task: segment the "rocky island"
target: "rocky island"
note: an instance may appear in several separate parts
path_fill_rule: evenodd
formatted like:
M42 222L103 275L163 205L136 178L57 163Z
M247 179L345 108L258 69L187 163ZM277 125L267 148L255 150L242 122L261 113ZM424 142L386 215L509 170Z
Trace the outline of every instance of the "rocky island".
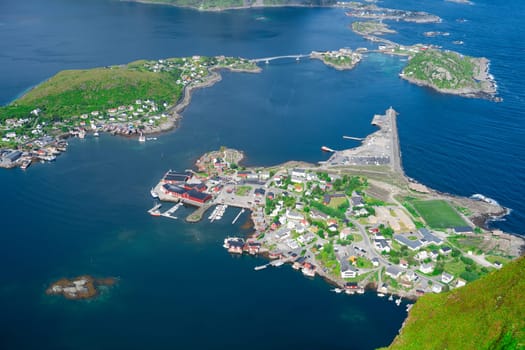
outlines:
M51 284L49 288L46 290L46 294L51 295L61 295L67 299L75 300L84 299L90 299L100 294L100 287L107 286L113 286L117 280L111 277L105 278L95 278L88 275L84 275L71 279L63 278Z
M396 32L388 27L385 23L374 21L369 21L363 22L357 21L352 23L351 27L354 32L360 35L376 35L391 34L395 34Z
M318 52L312 52L310 56L313 59L319 59L329 66L339 70L348 70L352 69L360 62L362 58L362 54L358 52L354 51L350 49L341 49L336 51Z
M496 96L497 88L493 77L489 73L489 61L485 58L476 58L462 55L452 51L447 51L432 49L422 50L410 55L408 64L401 73L400 77L413 83L424 86L430 87L442 93L454 94L466 97L485 98L500 101Z

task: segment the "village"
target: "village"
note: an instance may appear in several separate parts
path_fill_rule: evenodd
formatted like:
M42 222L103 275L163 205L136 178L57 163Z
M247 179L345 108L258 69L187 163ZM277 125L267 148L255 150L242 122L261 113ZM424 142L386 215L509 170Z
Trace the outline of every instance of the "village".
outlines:
M519 246L524 242L498 231L489 231L476 226L467 217L469 209L456 207L445 199L426 195L424 199L418 199L418 191L406 189L416 197L392 197L388 202L374 197L376 181L361 175L325 170L318 167L291 163L271 168L244 169L239 164L243 157L242 152L224 148L205 154L196 163L197 171L168 171L152 191L152 195L162 201L175 202L174 211L183 204L197 207L196 214L190 214L186 220L192 223L207 217L211 221L220 219L229 206L250 210L254 231L249 237L225 237L224 246L230 254L261 255L271 260L267 265L255 266L256 270L288 264L310 277L318 275L330 282L338 293L363 293L367 287L375 290L378 296L396 295L399 304L401 298L415 298L425 293L438 293L465 285L492 270L497 269L514 257L519 255ZM444 223L435 224L436 210L447 217ZM159 204L149 213L154 216L162 216Z
M7 168L20 167L25 169L34 161L46 162L55 160L57 155L66 150L67 146L65 139L72 136L84 139L88 134L97 137L103 132L113 135L136 136L142 142L146 141L145 135L159 133L173 128L180 117L177 113L188 104L186 95L191 95L191 89L207 86L220 78L213 70L218 69L228 69L234 71L243 71L256 72L261 69L254 63L246 59L221 56L215 57L194 56L186 58L175 58L152 61L139 61L129 64L129 69L154 73L170 74L176 81L176 85L186 93L184 101L174 106L167 101L157 101L146 97L134 99L131 103L115 106L102 110L90 110L78 115L62 116L58 120L50 121L42 110L36 107L24 118L8 118L0 122L0 167Z

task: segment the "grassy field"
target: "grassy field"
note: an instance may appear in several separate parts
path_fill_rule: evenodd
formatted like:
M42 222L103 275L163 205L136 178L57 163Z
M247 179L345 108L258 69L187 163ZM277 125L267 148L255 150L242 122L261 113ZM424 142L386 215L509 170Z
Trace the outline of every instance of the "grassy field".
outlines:
M525 299L522 294L525 289L525 258L522 258L464 287L442 294L428 294L419 299L411 310L403 329L388 349L394 350L401 349L405 350L418 349L510 349L523 349L525 345Z
M417 211L425 221L431 228L438 229L450 228L458 226L465 226L467 225L461 217L446 201L440 200L430 200L426 201L413 201L412 204Z
M9 106L0 108L0 120L11 117L25 117L31 109L40 108L44 117L48 119L59 119L93 111L101 111L118 106L134 104L136 99L151 99L158 103L163 102L173 103L178 100L181 95L181 87L176 84L176 77L169 73L157 73L128 69L127 66L108 68L99 68L87 70L72 70L62 71L26 94Z

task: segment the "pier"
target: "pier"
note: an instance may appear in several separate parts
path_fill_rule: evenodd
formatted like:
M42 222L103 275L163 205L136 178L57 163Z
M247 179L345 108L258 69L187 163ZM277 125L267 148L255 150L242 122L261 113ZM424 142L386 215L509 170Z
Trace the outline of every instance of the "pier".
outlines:
M239 218L245 211L245 210L243 207L237 215L232 222L232 224L235 224Z
M171 208L169 209L165 212L161 214L162 216L173 219L177 219L177 217L172 215L174 213L184 204L181 202L180 202L176 204Z
M361 138L349 136L343 136L343 139L347 139L351 140L362 141L365 139L363 138Z
M147 211L150 215L155 216L159 216L160 214L159 208L163 205L161 203L157 203L156 205Z

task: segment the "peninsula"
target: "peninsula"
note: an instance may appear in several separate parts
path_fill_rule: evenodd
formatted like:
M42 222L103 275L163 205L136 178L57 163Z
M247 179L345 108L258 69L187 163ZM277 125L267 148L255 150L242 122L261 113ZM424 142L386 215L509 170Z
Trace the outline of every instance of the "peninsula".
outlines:
M524 238L485 228L486 218L505 215L507 211L495 202L481 195L465 198L437 192L405 176L401 164L396 121L397 113L390 107L383 115L374 115L372 122L379 130L365 138L362 145L354 149L335 151L323 146L325 150L334 152L330 159L317 165L298 162L289 162L278 166L259 168L244 168L240 163L244 153L224 147L203 156L196 162L198 172L169 170L152 191L152 195L165 202L177 202L174 207L161 214L159 205L149 211L151 215L170 217L182 204L197 207L196 212L188 216L187 221L194 222L202 219L207 211L216 206L208 217L209 221L220 220L228 207L235 207L250 211L255 231L248 237L230 237L225 239L224 246L232 254L262 254L272 260L269 264L258 266L255 270L287 263L307 276L319 275L337 287L335 291L363 292L366 287L377 290L378 295L395 294L403 297L416 298L426 293L438 293L463 286L501 267L522 253Z
M67 145L63 140L69 136L77 136L83 138L90 132L97 136L101 132L129 136L156 133L172 129L180 118L180 112L190 103L192 90L213 85L221 79L219 71L224 69L236 72L260 72L260 68L253 62L246 59L220 56L216 57L194 57L161 59L156 61L137 61L125 65L91 69L63 71L39 85L7 106L0 108L0 167L28 166L34 160L49 161L65 150Z

